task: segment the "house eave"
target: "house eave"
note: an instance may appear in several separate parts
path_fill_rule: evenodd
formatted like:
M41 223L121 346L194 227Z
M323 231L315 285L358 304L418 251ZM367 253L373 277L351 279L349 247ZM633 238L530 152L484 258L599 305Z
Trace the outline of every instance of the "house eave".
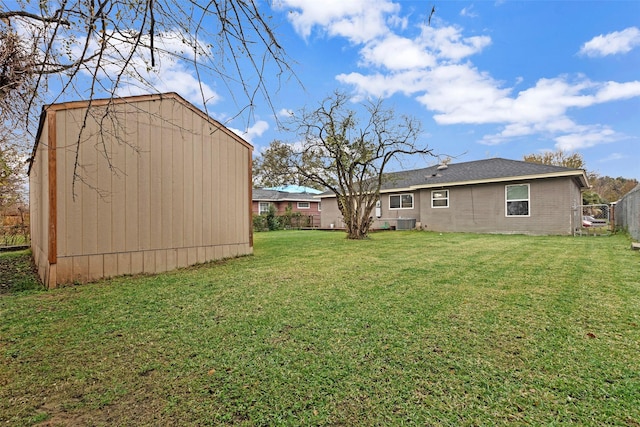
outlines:
M381 189L379 194L385 194L403 192L409 192L422 189L452 187L485 184L509 182L526 181L542 179L568 177L577 179L582 189L586 189L590 188L586 174L584 170L571 170L567 171L557 172L552 173L512 176L461 181L439 182L419 184L402 187L397 187L386 189ZM335 194L322 194L314 197L322 199L323 198L335 197Z
M571 170L571 171L549 173L547 174L539 174L515 176L509 176L503 177L461 181L429 183L414 185L404 188L397 189L399 188L381 190L381 193L385 193L403 191L408 191L420 189L435 188L449 187L506 182L524 181L553 178L570 177L578 178L582 187L589 188L588 180L584 171Z

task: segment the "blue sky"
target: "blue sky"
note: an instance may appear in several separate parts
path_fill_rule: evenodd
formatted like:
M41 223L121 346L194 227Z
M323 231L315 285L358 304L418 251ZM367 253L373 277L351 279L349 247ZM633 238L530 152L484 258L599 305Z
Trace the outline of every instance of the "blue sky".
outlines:
M520 160L526 154L561 149L582 154L588 170L604 175L640 179L640 1L473 1L345 0L258 0L265 16L270 16L277 36L291 60L292 67L301 83L268 76L273 109L265 102L257 102L252 115L236 116L243 99L235 100L225 83L211 76L204 77L204 92L209 99L207 112L252 142L258 155L274 139L295 143L294 137L278 130L276 115L314 106L337 89L352 95L354 101L380 97L399 114L409 114L421 120L424 130L418 143L459 162L498 157ZM196 73L179 59L161 58L159 68L148 77L158 91L174 91L203 108ZM403 168L418 168L434 164L433 158L415 158L402 163ZM119 94L140 93L146 89L133 87ZM436 11L428 25L429 12L435 5ZM166 50L178 51L184 48L163 46ZM177 43L175 36L166 43ZM139 69L147 68L141 61Z
M313 106L337 88L352 94L355 100L367 97L384 97L388 106L421 119L424 127L421 143L434 149L436 153L453 156L457 162L494 157L521 159L524 154L560 149L582 153L589 170L615 177L640 178L640 2L531 1L465 2L338 0L276 0L271 11L281 41L295 63L294 69L305 88L291 82L274 94L276 110L297 110L304 106ZM254 120L244 135L260 153L274 138L290 141L291 136L280 133L269 109L257 107ZM433 163L432 159L416 158L402 165L411 168ZM209 106L210 111L223 111L223 98L218 105ZM428 27L427 19L433 5L437 9Z

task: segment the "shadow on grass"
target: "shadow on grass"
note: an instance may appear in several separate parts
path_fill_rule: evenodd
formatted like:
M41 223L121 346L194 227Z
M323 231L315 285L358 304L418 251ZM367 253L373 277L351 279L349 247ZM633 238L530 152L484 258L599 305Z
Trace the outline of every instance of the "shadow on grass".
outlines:
M40 282L37 273L31 254L31 250L21 250L12 252L0 252L0 295L6 295L24 291L45 290Z

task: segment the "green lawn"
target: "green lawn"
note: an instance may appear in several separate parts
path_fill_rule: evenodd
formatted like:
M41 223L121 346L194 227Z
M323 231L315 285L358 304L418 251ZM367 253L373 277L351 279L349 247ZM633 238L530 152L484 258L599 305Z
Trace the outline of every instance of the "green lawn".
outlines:
M556 424L640 426L640 253L629 250L629 239L621 235L606 237L542 237L396 232L375 233L368 241L348 241L339 232L291 231L255 234L255 255L156 276L130 277L45 292L15 292L0 297L0 425L10 425L208 425L419 425L442 426Z

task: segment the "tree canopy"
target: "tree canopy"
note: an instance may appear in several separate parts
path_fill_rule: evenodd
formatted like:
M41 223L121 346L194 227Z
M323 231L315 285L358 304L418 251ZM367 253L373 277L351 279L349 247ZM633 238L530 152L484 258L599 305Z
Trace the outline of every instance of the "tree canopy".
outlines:
M372 223L371 213L379 197L381 186L385 179L385 170L393 159L417 154L426 155L432 154L432 150L418 144L422 124L415 118L396 115L393 109L386 108L381 101L367 101L359 105L359 114L354 108L350 108L350 101L346 93L336 92L321 102L317 108L305 108L291 115L286 126L300 138L296 143L287 145L281 152L285 173L292 173L333 192L347 229L347 238L360 239L366 237Z
M23 171L23 163L20 157L19 151L5 140L6 135L0 132L0 217L6 212L22 205L25 201L23 197L24 188L22 187L23 181L21 175Z
M637 185L638 181L634 179L627 179L622 177L614 178L606 176L601 176L597 173L592 171L587 171L585 162L581 154L576 152L570 153L562 150L558 150L553 152L546 152L539 154L530 154L523 156L523 160L529 162L573 168L585 170L588 178L591 185L591 189L583 192L583 205L610 203L618 200Z
M253 173L253 183L254 187L274 187L291 184L313 188L320 190L325 190L323 186L298 173L295 169L290 167L288 159L291 152L290 146L282 141L275 140L270 143L269 147L253 159L253 163L252 167Z
M537 154L528 154L523 156L523 160L527 162L549 165L561 166L570 168L581 169L586 169L584 160L581 154L576 152L571 153L561 150L549 151Z

